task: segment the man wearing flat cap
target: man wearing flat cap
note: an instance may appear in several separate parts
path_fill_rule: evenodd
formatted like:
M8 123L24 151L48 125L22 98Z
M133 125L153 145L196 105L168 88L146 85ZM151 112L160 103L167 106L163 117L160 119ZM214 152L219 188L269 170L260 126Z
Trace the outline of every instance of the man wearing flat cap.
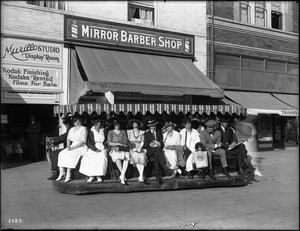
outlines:
M244 175L246 174L243 169L244 165L244 160L247 156L247 150L246 150L244 145L243 144L239 145L232 149L229 147L231 147L238 142L236 137L233 132L233 130L228 127L229 119L229 118L224 116L220 119L220 123L219 130L221 133L221 138L223 146L223 147L226 151L226 155L229 156L236 156L237 160L237 162L238 172L237 170L238 175Z
M200 132L200 139L202 143L205 147L209 158L209 177L214 180L216 179L213 171L212 164L213 155L221 156L220 157L221 163L223 168L223 172L226 177L231 178L230 174L228 172L228 167L226 157L226 153L224 149L222 148L221 135L220 131L216 130L215 129L216 125L216 121L214 120L209 120L205 123L206 129Z
M144 147L147 151L147 157L149 161L154 163L154 168L157 182L160 184L163 184L162 177L163 171L166 164L166 161L163 154L163 146L164 148L163 140L163 136L160 130L156 129L156 125L159 123L154 119L152 119L148 121L147 125L150 129L145 132L144 137L144 144L143 149ZM147 164L146 168L149 168L149 165Z

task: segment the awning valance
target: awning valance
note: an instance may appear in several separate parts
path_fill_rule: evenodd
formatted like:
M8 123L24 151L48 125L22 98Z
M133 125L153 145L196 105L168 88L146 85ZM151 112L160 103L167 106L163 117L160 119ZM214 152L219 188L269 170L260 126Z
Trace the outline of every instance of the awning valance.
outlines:
M74 114L76 112L80 114L84 112L90 114L93 112L97 112L98 114L104 111L104 112L108 113L113 112L117 113L124 112L126 115L129 111L135 114L138 112L144 114L148 111L153 114L156 112L160 113L165 112L169 113L174 112L177 114L180 112L186 113L189 112L193 114L197 112L200 114L206 113L207 114L213 113L216 114L219 112L223 114L227 112L227 113L231 114L235 113L239 115L241 114L246 115L246 109L242 107L226 105L190 105L168 104L107 104L92 103L88 104L82 104L68 105L54 106L54 115L60 115L64 116L68 113Z
M193 63L191 59L156 55L100 49L76 46L75 48L80 62L86 75L87 80L82 81L86 91L105 92L109 91L138 92L145 94L166 95L200 95L209 96L215 98L223 98L224 96L222 89L203 74ZM71 61L71 65L75 63ZM71 54L71 59L74 57Z
M247 114L251 114L255 115L260 114L277 114L283 116L296 116L300 113L295 108L279 100L269 93L248 92L234 91L226 91L225 94L231 100L246 108L247 108Z

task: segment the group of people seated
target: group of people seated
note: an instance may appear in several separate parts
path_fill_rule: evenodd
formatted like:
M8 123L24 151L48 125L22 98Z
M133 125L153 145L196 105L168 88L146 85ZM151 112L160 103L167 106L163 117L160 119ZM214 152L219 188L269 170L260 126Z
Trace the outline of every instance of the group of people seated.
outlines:
M97 181L102 182L108 167L108 161L112 161L117 167L120 173L119 178L121 184L127 184L126 174L129 164L131 164L138 169L138 182L147 184L144 174L144 170L146 166L154 170L156 179L159 184L163 184L163 175L166 168L172 172L170 177L175 177L180 175L192 178L195 173L204 179L207 174L211 179L216 180L214 169L213 160L214 156L219 156L222 166L222 172L226 177L231 178L228 167L227 158L231 156L235 156L237 161L237 174L244 176L248 172L254 170L247 157L247 150L243 144L234 147L238 140L234 130L228 126L230 118L224 116L220 118L208 118L204 121L194 118L184 117L180 126L170 121L165 121L162 127L158 128L159 121L154 117L148 118L144 131L144 123L138 119L129 119L127 125L127 129L121 129L121 124L119 120L115 118L111 118L107 121L102 115L93 115L91 119L92 125L89 129L84 125L85 119L82 115L77 114L72 116L67 116L63 120L67 130L64 134L50 141L55 145L64 143L66 148L53 151L50 156L51 162L52 176L47 179L59 181L64 179L65 183L71 180L72 169L76 167L82 156L79 172L88 176L87 182ZM208 171L204 172L202 168L197 166L197 160L204 158L207 154L208 164ZM192 128L192 123L196 121L198 122L197 128Z

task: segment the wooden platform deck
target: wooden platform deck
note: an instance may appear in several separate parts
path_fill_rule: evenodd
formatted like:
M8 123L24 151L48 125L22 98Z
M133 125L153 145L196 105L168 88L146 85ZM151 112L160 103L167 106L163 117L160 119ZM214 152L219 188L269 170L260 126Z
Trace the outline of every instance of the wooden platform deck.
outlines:
M197 176L192 179L190 179L183 177L170 178L170 176L163 177L163 183L161 186L158 182L157 183L154 176L146 180L147 184L138 183L137 178L132 178L127 181L127 185L120 184L120 181L110 180L105 180L102 182L95 182L87 183L85 179L75 180L70 181L66 183L63 181L53 181L53 188L58 191L62 193L79 195L83 194L102 193L114 193L133 192L169 190L190 189L200 189L218 187L233 187L246 186L248 182L247 178L235 175L232 175L231 181L226 177L222 175L217 175L217 180L213 180L207 177L205 181Z

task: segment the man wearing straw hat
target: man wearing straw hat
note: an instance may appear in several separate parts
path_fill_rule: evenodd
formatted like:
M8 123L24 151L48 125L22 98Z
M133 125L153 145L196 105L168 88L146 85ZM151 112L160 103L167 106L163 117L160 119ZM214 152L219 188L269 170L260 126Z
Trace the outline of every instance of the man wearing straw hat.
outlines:
M165 165L166 165L166 161L163 155L163 146L164 148L163 140L163 136L161 132L161 131L156 129L156 125L159 123L154 119L152 119L148 121L147 125L150 129L144 133L144 146L143 146L147 151L147 157L150 162L154 162L154 168L157 182L160 184L163 184L162 177L163 170Z

